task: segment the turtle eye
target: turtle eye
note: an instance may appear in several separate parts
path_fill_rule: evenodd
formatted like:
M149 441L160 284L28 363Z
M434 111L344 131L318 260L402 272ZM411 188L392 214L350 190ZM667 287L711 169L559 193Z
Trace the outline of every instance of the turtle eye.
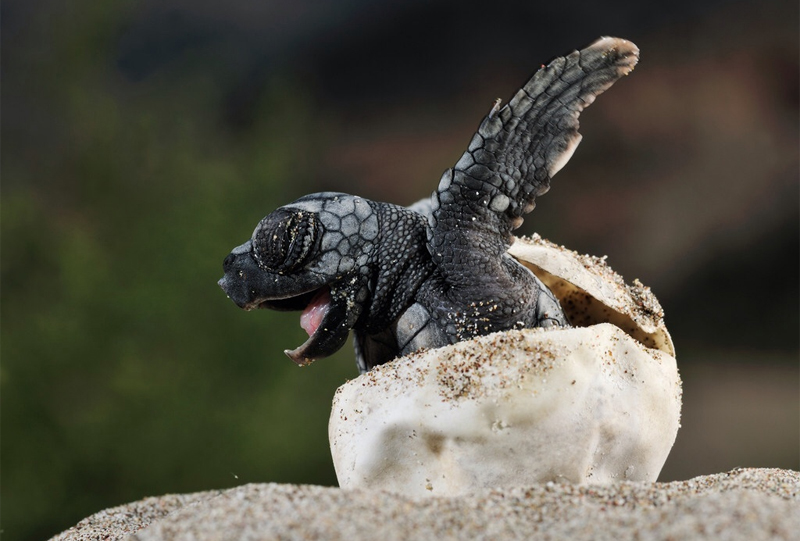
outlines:
M315 215L310 212L279 209L262 219L256 228L252 236L253 254L259 266L264 269L282 274L300 267L308 259L317 237L317 225Z

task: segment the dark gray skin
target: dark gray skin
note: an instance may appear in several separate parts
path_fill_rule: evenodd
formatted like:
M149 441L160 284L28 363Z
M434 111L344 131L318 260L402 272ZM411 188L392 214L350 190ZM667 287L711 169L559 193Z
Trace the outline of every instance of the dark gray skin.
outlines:
M638 61L638 50L631 42L605 37L584 49L556 59L538 71L504 108L494 105L456 165L445 172L433 196L407 208L331 191L306 196L269 214L258 224L250 240L233 250L224 261L224 275L218 284L239 307L246 309L305 310L302 319L311 336L302 346L285 353L301 366L338 351L353 329L358 369L362 372L421 348L434 348L494 332L518 328L569 326L555 296L527 269L506 253L524 216L534 208L534 198L550 189L550 178L567 163L580 140L578 118L581 111L622 76L630 72Z

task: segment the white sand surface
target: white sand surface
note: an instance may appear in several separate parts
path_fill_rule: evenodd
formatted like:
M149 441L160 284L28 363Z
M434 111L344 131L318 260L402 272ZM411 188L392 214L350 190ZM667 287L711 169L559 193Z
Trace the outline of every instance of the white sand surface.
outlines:
M796 539L800 530L800 474L794 471L771 469L739 469L729 472L669 483L642 483L624 482L601 486L550 483L502 490L484 490L468 496L416 498L366 489L344 490L330 487L271 484L251 484L227 490L150 498L97 513L56 537L59 541L98 540L229 540L316 539L323 540L492 539L652 540L673 539L755 540L762 539Z

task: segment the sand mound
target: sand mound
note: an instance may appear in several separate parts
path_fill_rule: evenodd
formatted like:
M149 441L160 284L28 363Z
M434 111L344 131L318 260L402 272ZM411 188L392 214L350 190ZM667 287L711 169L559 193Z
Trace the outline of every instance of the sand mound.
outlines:
M251 484L227 490L150 498L97 513L53 539L66 541L126 539L145 540L244 540L299 539L342 540L378 539L382 541L416 539L570 539L574 540L631 539L794 539L800 529L800 474L793 471L770 469L738 469L730 472L670 483L641 483L625 482L601 486L550 483L502 490L487 490L469 496L413 498L391 493L363 489L347 490L326 487L271 484Z

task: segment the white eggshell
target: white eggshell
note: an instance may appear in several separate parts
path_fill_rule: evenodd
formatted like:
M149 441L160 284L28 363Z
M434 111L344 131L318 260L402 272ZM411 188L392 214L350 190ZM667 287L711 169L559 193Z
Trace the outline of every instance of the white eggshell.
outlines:
M536 329L498 333L434 350L416 353L381 366L341 386L335 395L329 428L331 452L341 488L369 487L414 495L454 496L485 487L501 488L553 481L581 483L608 483L616 480L655 481L674 442L679 425L681 404L681 384L674 357L658 349L647 348L611 323L602 323L583 328L548 330Z

